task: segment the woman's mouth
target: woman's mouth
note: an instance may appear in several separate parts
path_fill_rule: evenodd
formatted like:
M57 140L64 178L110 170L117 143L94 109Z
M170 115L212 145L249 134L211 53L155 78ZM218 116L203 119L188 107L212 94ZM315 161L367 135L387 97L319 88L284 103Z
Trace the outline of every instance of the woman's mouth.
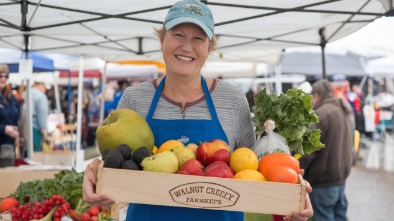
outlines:
M182 56L178 55L175 56L175 57L180 60L184 61L188 61L189 62L195 60L193 58L189 57Z

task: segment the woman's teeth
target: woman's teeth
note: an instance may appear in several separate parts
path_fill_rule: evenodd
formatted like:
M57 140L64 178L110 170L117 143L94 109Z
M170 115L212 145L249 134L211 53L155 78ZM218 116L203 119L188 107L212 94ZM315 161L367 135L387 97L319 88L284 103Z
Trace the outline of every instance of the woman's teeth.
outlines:
M185 61L192 61L193 59L188 57L180 56L175 56L179 59Z

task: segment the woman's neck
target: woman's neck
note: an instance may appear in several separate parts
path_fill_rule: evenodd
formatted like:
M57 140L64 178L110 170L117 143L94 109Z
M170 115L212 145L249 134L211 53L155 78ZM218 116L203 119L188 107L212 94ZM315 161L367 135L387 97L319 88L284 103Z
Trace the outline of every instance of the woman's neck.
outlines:
M201 80L201 76L191 77L179 77L167 76L163 90L163 92L166 96L175 101L179 102L183 105L188 102L192 102L197 100L203 96L204 96L204 92L202 86Z

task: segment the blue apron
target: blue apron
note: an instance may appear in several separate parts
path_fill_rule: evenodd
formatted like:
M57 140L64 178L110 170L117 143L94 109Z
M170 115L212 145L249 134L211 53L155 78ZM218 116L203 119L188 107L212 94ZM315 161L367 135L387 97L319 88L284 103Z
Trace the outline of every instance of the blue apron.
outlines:
M189 143L194 143L198 144L201 141L209 141L213 139L220 139L228 143L227 137L218 119L214 105L206 83L203 77L201 75L201 80L207 103L211 116L212 120L203 120L183 119L171 120L153 119L153 115L157 105L165 80L165 76L160 83L155 93L146 119L151 128L155 138L155 145L159 147L163 143L168 140L173 139L179 140L186 144ZM127 221L154 221L158 220L167 221L182 221L186 220L191 221L211 220L220 221L240 221L244 220L244 212L234 212L218 210L213 210L192 208L161 206L141 204L130 204L127 213ZM157 188L161 188L159 184Z

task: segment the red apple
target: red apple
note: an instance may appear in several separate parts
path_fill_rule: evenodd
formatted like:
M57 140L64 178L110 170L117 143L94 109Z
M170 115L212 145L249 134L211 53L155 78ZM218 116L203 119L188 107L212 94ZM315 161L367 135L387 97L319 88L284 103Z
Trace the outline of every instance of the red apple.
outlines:
M177 174L194 175L201 176L205 175L203 173L204 166L197 160L195 159L191 159L187 161L186 161L181 169L177 171Z
M207 166L215 161L213 158L214 153L218 150L221 149L225 149L229 151L230 151L230 149L227 143L223 141L218 139L214 139L209 142L205 142L201 143L200 144L197 148L196 153L196 158L205 166Z
M221 149L217 150L214 154L212 158L213 162L220 161L224 162L224 163L228 164L230 159L230 155L231 155L229 151L225 149Z
M204 172L205 174L205 176L215 177L226 178L233 178L234 176L232 171L230 167L225 163L221 161L218 161L214 162L205 168Z
M229 146L225 141L218 139L214 139L209 142L212 143L213 143L216 149L216 150L221 149L225 149L229 151L230 151L230 147Z

